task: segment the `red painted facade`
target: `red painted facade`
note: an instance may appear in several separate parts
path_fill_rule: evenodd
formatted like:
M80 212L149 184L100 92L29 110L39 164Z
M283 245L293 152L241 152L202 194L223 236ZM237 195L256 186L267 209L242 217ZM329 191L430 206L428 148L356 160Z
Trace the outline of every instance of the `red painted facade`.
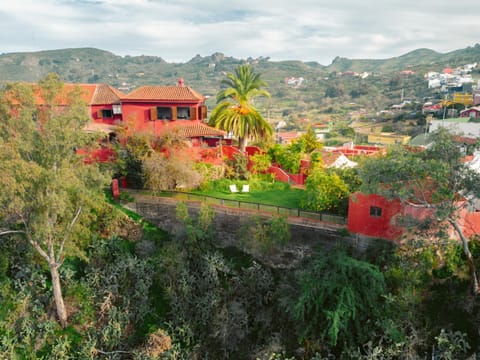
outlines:
M383 196L372 194L355 193L350 196L348 214L348 223L347 227L349 232L366 236L394 240L398 240L403 234L407 233L409 229L399 225L399 218L407 216L420 220L432 216L432 210L426 208L411 206L402 203L398 200L388 200ZM459 214L459 223L465 236L469 237L480 234L480 212L468 212L464 208ZM448 233L451 238L458 238L454 230L451 226Z
M478 211L476 212L470 212L466 213L461 222L464 234L467 238L469 238L475 235L479 235L480 233L480 212Z
M480 107L478 106L474 107L468 108L460 112L460 116L463 117L475 118L476 119L480 118Z
M144 86L136 89L127 95L107 84L65 84L62 92L55 101L59 107L68 106L67 95L76 88L80 88L82 100L86 102L92 121L84 130L94 132L102 132L110 135L114 134L128 137L136 133L149 133L157 136L174 129L186 138L191 140L193 146L206 147L216 146L226 133L208 126L204 122L207 116L207 109L204 103L205 98L179 81L178 86ZM45 103L36 85L33 85L34 93L37 104L40 108Z
M348 223L347 227L349 232L368 236L393 240L397 239L402 233L401 227L395 225L394 217L401 212L401 205L399 201L389 201L382 196L373 194L369 195L360 193L355 193L350 196L348 214Z

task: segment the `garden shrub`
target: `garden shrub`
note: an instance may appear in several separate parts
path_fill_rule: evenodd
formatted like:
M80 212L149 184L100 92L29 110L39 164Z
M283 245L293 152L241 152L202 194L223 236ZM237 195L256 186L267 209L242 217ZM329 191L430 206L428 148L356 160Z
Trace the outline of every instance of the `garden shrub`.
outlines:
M269 169L272 164L271 158L269 154L263 153L258 153L250 157L250 161L252 161L252 165L251 172L255 175L261 174L265 172Z
M291 234L289 225L285 216L274 216L268 220L258 217L253 217L246 221L239 231L239 235L241 243L247 252L257 255L262 255L269 254L278 248L286 245L291 238Z
M245 180L249 178L249 173L247 168L248 160L246 156L242 154L235 153L233 156L233 159L227 159L225 162L226 167L225 170L225 177L229 179L241 180Z
M301 206L303 209L316 211L318 212L325 211L337 213L343 215L346 213L346 202L350 193L347 184L335 173L327 173L323 168L316 168L307 179L305 186L305 195L301 202Z

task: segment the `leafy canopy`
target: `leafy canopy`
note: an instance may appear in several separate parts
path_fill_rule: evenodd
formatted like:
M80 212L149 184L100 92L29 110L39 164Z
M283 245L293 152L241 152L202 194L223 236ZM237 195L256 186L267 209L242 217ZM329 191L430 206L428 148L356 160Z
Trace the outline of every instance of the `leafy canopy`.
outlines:
M402 147L392 148L385 157L367 159L360 172L362 183L361 190L367 193L378 193L392 199L397 199L414 205L432 209L435 213L435 217L440 221L455 217L460 207L468 205L460 200L462 195L480 197L479 181L480 175L471 169L463 160L463 155L460 151L461 143L445 129L441 129L433 135L433 142L431 147L424 151L418 152L413 152Z
M86 104L82 102L79 88L67 93L56 75L49 75L36 86L17 84L10 84L0 91L0 115L2 122L0 129L0 162L2 166L2 175L0 179L0 235L8 235L14 233L22 234L28 242L48 265L51 274L53 291L58 318L62 326L66 326L68 316L63 300L58 270L62 265L67 254L71 256L84 256L82 240L87 240L93 215L92 209L101 201L103 188L106 183L106 178L100 174L97 164L86 165L81 157L77 155L76 149L89 147L91 140L82 129L89 120Z
M222 85L227 87L217 93L217 105L210 115L209 125L223 130L231 132L239 139L239 146L243 152L248 138L265 138L272 135L273 131L270 125L257 110L253 104L255 98L261 96L270 97L270 94L262 88L267 86L266 82L262 80L260 74L253 72L251 67L247 65L241 65L235 69L235 74L231 73L227 74L227 79L222 80Z

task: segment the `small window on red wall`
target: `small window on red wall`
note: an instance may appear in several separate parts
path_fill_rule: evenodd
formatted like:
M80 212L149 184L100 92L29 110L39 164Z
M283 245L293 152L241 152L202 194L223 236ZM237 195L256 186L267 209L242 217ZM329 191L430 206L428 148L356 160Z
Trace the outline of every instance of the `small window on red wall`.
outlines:
M112 118L113 116L113 111L110 109L102 109L97 111L97 117L100 118Z
M190 119L190 107L178 107L177 110L177 119Z
M157 119L168 120L172 120L173 118L173 112L171 107L156 107L157 115Z
M370 216L373 217L381 217L382 213L382 208L373 206L371 206L370 209Z

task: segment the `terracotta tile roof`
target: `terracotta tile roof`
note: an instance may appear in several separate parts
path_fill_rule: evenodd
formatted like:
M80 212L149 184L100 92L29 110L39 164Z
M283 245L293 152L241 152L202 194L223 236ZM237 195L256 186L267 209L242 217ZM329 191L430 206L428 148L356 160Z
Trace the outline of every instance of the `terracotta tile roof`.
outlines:
M97 105L110 104L119 103L121 98L125 97L126 95L120 91L106 84L96 84L96 89L91 102L91 105Z
M122 100L142 100L159 101L157 100L195 102L202 101L206 98L195 91L189 87L183 86L143 86L134 90L127 95L122 98Z
M226 135L226 132L221 130L216 129L198 121L176 121L167 124L163 127L162 132L167 132L171 130L178 131L180 136L187 138L201 137L203 136L222 137Z

